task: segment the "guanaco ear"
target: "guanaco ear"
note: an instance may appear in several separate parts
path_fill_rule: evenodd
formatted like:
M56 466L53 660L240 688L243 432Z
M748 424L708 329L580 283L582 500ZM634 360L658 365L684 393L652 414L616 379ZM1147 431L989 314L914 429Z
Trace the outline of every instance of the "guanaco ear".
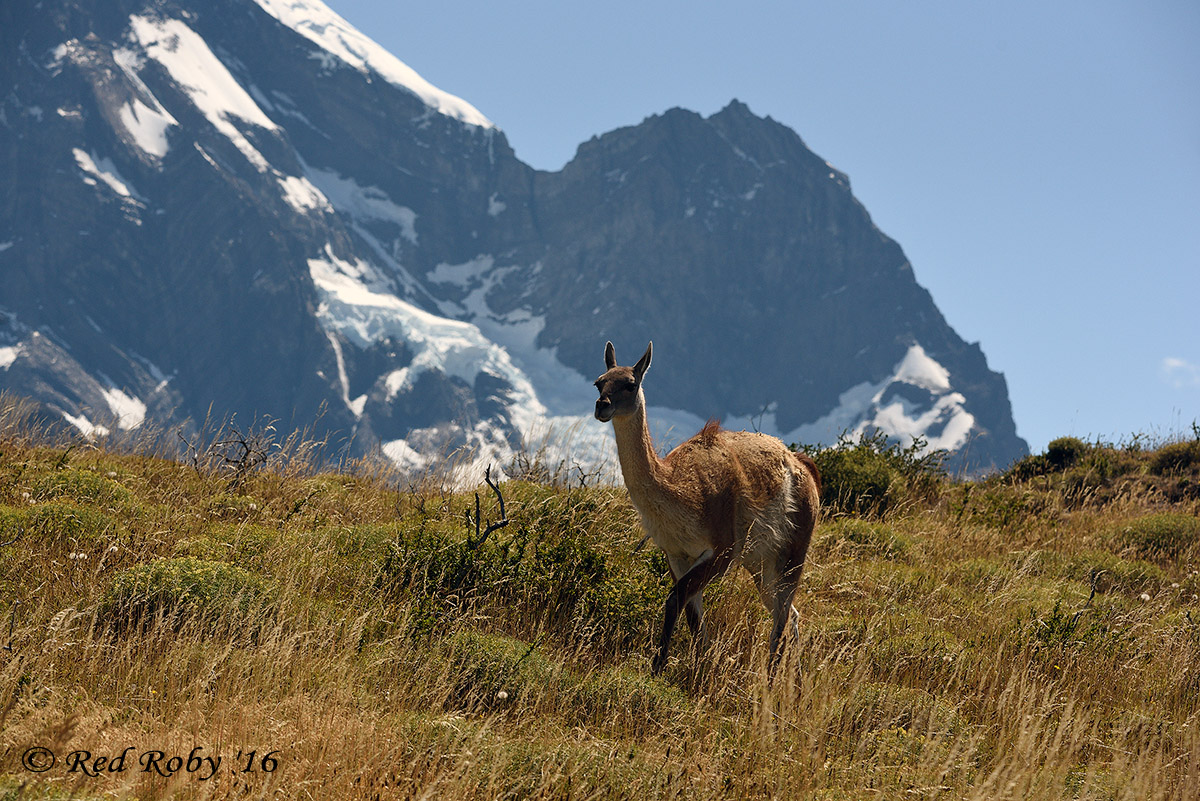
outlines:
M613 344L610 341L606 343L604 356L607 369L611 369L616 366L615 351Z
M635 380L640 383L645 373L648 369L651 363L652 353L652 342L650 342L644 354L635 365L633 369Z

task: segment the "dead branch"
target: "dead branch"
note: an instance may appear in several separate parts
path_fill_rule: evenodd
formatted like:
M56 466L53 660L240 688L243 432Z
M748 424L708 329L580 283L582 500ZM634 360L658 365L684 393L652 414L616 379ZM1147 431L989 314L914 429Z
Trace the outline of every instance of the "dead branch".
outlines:
M471 538L468 533L468 549L473 550L481 546L492 532L508 525L509 521L506 515L504 498L498 487L490 477L491 465L485 470L485 481L495 494L498 500L500 511L500 520L494 523L489 523L484 530L480 532L481 520L481 505L478 492L475 493L475 514L474 519L475 537ZM467 516L469 526L471 522L470 512Z

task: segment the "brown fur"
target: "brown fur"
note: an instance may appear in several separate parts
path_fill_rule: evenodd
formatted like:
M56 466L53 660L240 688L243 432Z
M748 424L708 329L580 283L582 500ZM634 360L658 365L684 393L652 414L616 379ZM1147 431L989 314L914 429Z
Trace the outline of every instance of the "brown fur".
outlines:
M665 661L667 646L680 610L686 607L688 622L697 638L703 640L702 589L734 563L741 563L754 577L764 604L773 614L770 665L773 671L781 652L781 640L819 509L820 478L812 459L792 452L778 440L763 434L722 430L715 420L708 421L701 431L660 460L648 432L641 381L650 363L652 347L634 367L617 366L611 342L604 353L608 370L595 382L600 394L594 415L602 421L612 421L617 441L618 456L628 492L647 533L668 558L676 583L669 598L654 668L660 671Z

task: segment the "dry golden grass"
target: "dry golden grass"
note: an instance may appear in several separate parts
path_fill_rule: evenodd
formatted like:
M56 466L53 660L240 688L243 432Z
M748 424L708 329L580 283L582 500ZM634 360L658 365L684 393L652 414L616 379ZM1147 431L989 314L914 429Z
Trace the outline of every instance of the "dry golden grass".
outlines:
M695 662L683 633L663 679L649 676L650 645L668 586L661 557L632 550L641 533L622 490L516 482L503 484L510 525L475 547L467 543L475 496L361 467L312 475L300 459L274 460L233 488L223 474L139 452L45 444L9 398L0 400L0 502L0 798L632 798L1190 799L1200 797L1200 544L1190 526L1199 508L1185 473L1154 474L1154 451L1134 455L1132 468L1084 496L1071 475L1048 474L943 485L935 498L902 505L884 521L830 516L820 524L798 601L803 631L774 687L764 681L766 618L744 576L729 576L708 593L714 644ZM123 770L93 769L126 751ZM498 509L484 487L483 515L494 520Z

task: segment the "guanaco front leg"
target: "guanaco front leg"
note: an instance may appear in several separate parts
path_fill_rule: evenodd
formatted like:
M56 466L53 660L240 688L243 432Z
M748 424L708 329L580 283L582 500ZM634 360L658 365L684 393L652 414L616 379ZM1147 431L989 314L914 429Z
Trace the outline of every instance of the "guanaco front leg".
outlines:
M727 567L729 559L728 553L719 559L711 548L703 552L683 575L678 578L666 601L663 627L655 657L652 663L652 672L659 675L666 664L669 642L676 626L680 612L687 608L688 622L695 636L703 638L704 630L700 597L705 587Z
M705 625L702 593L694 595L686 604L684 612L697 652L701 652L707 646L707 629ZM673 581L677 581L691 568L691 563L684 557L668 555L667 559L671 570Z

